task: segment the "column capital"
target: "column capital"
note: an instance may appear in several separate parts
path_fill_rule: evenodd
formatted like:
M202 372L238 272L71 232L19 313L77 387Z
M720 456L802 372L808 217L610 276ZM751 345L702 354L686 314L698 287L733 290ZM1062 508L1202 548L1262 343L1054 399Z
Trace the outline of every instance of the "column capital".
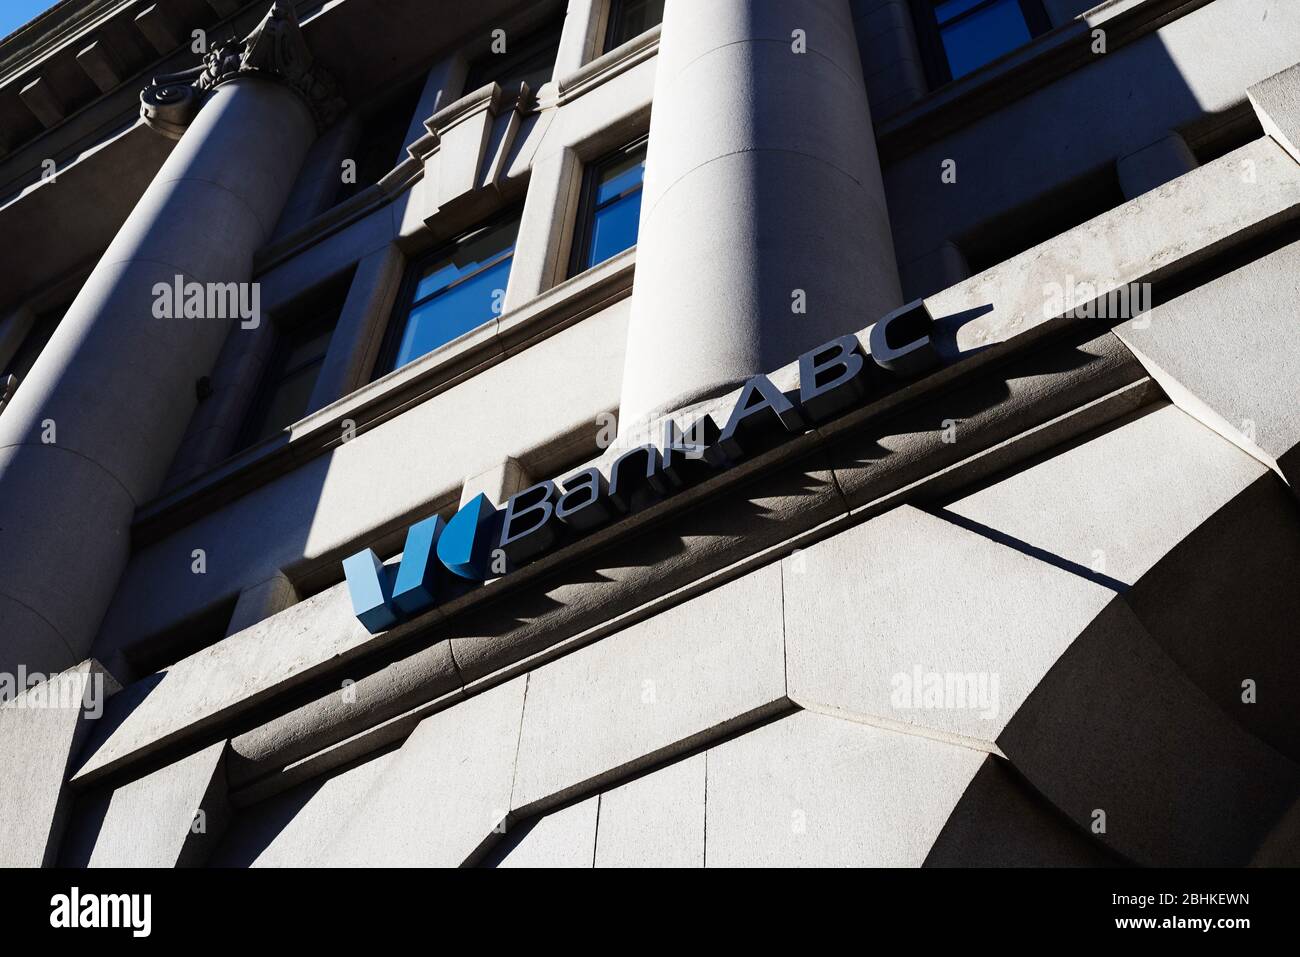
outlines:
M320 129L324 129L336 120L345 107L333 77L315 60L308 47L292 4L283 0L275 0L262 22L243 40L230 40L215 44L205 56L202 64L190 70L156 77L141 93L141 114L147 125L169 137L178 139L196 115L211 91L223 84L242 77L255 76L283 82L300 95L311 111Z

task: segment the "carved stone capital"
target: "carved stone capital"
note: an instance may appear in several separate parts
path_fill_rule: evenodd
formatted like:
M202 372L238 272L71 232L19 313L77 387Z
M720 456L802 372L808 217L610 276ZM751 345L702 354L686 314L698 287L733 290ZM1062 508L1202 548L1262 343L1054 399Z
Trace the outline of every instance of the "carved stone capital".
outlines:
M263 21L243 40L230 40L214 45L204 58L202 65L186 71L157 77L141 94L141 113L147 125L172 138L178 138L196 115L211 91L223 84L242 77L257 76L286 84L301 96L322 130L332 124L345 108L333 78L314 59L308 48L292 5L284 0L275 0Z

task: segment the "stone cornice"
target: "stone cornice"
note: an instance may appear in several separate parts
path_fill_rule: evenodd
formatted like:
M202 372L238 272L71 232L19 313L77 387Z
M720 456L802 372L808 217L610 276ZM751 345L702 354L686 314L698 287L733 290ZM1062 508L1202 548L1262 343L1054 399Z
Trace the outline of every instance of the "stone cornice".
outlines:
M243 77L256 76L284 83L301 96L322 130L339 118L345 107L333 78L315 60L308 48L292 5L285 0L276 0L262 21L243 41L229 41L215 45L205 57L202 65L189 71L157 77L141 94L141 115L150 127L172 138L178 138L197 113L209 93L224 84Z

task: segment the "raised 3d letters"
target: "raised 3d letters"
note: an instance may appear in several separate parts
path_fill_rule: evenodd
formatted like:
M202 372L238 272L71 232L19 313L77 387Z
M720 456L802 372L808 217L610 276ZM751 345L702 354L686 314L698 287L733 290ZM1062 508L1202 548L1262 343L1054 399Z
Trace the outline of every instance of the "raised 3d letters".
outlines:
M869 371L856 336L843 336L799 357L800 382L800 403L807 415L814 421L824 421L860 402L869 389Z
M743 387L739 398L720 436L719 443L728 457L733 460L761 451L779 442L785 435L798 433L804 430L805 424L794 404L764 375L750 377Z
M367 549L344 560L343 565L355 615L371 634L383 631L397 623L397 615L390 603L391 594L387 572L382 562L372 550Z
M436 515L409 527L402 559L397 572L391 595L392 605L402 617L410 617L433 606L437 599L436 579L439 565L433 553L448 523Z
M437 557L446 568L457 576L473 581L481 581L486 577L492 549L499 524L499 512L482 493L459 510L447 525L438 542Z
M921 374L939 364L940 358L930 335L933 325L933 320L923 300L916 300L880 318L870 332L870 351L875 364L897 376L910 378Z
M557 490L554 482L548 480L521 491L509 500L502 523L499 546L513 564L523 564L553 546L558 536L558 521L554 513L554 502L557 497Z
M556 514L559 519L579 533L589 532L611 521L618 513L610 501L606 479L597 468L591 467L563 481L565 492L556 504Z
M714 471L725 466L726 457L718 443L721 432L711 416L705 415L694 423L686 433L682 433L671 419L665 422L662 458L662 471L675 488L683 488L702 480Z
M440 570L471 581L483 581L496 548L502 550L513 568L528 563L558 545L562 535L583 535L698 482L807 428L808 423L825 421L867 400L894 379L913 377L941 362L931 336L934 321L920 299L882 318L870 331L870 364L856 335L838 337L799 357L798 402L780 391L767 376L754 376L745 383L723 430L706 414L683 433L672 419L665 421L662 449L647 444L621 453L610 466L608 482L598 467L589 467L563 480L563 495L553 481L542 482L513 495L501 511L484 495L478 495L446 523L436 515L411 527L394 579L370 549L343 561L355 614L373 634L432 608L438 599Z
M662 461L660 451L653 446L647 445L630 450L616 459L610 469L609 492L610 499L623 513L630 513L646 507L669 492L669 484L661 474Z

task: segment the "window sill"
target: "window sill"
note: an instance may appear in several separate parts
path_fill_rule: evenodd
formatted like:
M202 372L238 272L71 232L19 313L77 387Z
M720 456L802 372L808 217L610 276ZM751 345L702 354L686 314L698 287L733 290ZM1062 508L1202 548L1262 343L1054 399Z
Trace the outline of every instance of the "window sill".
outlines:
M542 87L540 107L547 108L564 104L578 98L587 92L657 55L661 33L661 26L657 25L649 30L592 60L557 81Z
M245 450L175 490L139 508L132 527L133 546L142 547L209 512L293 470L342 444L345 422L353 423L349 430L356 436L435 396L449 388L605 308L631 294L636 252L634 247L558 285L529 302L359 389L294 424L287 432Z

